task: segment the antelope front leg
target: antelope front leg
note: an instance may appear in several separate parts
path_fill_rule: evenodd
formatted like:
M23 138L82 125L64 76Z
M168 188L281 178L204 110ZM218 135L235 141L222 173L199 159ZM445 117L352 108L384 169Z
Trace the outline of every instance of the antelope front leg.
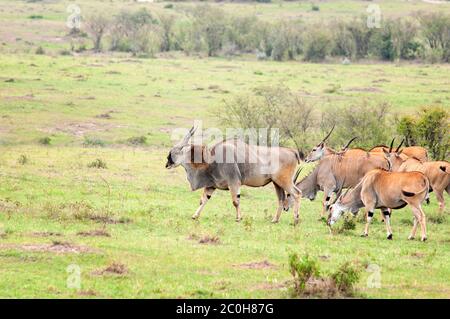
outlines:
M240 222L242 218L241 214L240 205L240 188L238 187L234 187L229 189L232 197L233 204L236 209L236 222Z
M322 219L327 215L325 215L329 208L329 202L331 198L332 197L328 194L324 192L324 198L322 204L322 210L320 215L320 219Z
M274 184L279 204L275 215L272 220L272 223L278 223L279 221L286 197L283 189L278 186L279 185Z
M202 211L207 202L210 198L215 189L213 188L205 188L200 200L200 205L192 217L194 220L199 218L200 214Z

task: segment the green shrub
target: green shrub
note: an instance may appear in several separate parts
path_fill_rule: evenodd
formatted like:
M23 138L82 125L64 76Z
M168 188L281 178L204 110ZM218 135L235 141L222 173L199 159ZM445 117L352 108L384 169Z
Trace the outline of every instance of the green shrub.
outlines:
M85 137L83 144L83 146L88 147L103 147L105 146L105 142L102 140L98 138L95 138Z
M421 109L414 117L408 116L404 116L397 120L397 132L405 137L407 144L405 145L413 145L417 143L419 145L425 146L430 152L431 157L436 160L446 159L447 157L450 146L450 137L448 133L450 126L450 114L446 109L437 106L435 107L426 107Z
M318 5L312 4L311 5L311 10L314 11L320 11L320 7Z
M51 143L51 138L47 136L45 137L43 137L38 139L38 143L42 145L50 145Z
M87 165L88 168L92 168L105 169L107 168L107 166L106 162L101 159L97 159Z
M319 27L317 27L314 32L310 32L308 35L305 46L305 55L304 57L306 61L311 61L316 62L324 60L331 51L331 40L330 36L328 32L323 30Z
M39 55L43 55L45 54L45 50L41 47L43 46L40 46L36 49L35 54Z
M18 161L19 164L24 165L28 163L29 161L28 157L25 155L23 154L19 156Z
M354 289L353 287L355 283L357 283L360 277L360 270L353 266L348 262L346 262L342 265L341 265L337 271L331 274L331 277L340 291L346 295L351 295Z
M293 277L294 281L294 285L296 293L300 294L305 290L306 284L310 278L314 277L318 277L320 273L319 266L317 260L311 257L307 254L301 257L299 257L297 253L293 253L289 255L289 266L290 272Z
M35 15L31 15L27 18L32 19L43 19L43 16L42 15L38 15L34 14Z
M127 143L133 145L145 145L147 141L147 137L145 136L134 136L136 137L131 137L126 140Z

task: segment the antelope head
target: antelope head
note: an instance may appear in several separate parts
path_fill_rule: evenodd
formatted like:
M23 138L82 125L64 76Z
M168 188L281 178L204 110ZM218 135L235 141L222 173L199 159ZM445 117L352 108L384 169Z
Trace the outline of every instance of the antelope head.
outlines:
M333 131L335 127L335 125L334 124L332 128L330 131L320 143L316 145L308 155L305 160L307 163L316 161L320 159L324 156L325 150L326 145L325 144L326 141L329 137Z
M329 214L327 220L327 225L330 226L337 222L344 212L348 209L346 204L347 202L347 195L350 189L348 188L342 196L342 190L344 183L342 183L342 185L339 190L334 201L333 202L330 206L329 210Z
M165 167L168 169L174 168L178 166L190 158L190 152L191 150L189 142L194 133L196 129L195 127L192 127L182 140L172 147L167 157L167 161Z
M402 141L396 149L397 150L393 151L393 145L395 138L393 138L390 145L389 151L387 151L383 149L384 155L389 164L389 170L394 171L402 164L404 160L400 157L401 154L403 150L401 150L401 146L402 146L405 140L403 139Z

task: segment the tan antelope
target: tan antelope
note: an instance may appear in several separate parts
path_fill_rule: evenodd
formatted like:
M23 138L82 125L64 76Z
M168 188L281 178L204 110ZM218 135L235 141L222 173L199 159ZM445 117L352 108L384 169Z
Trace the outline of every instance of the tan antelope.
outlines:
M445 205L444 190L450 195L450 164L446 161L438 161L422 162L418 159L414 157L405 160L400 166L397 171L402 172L406 172L417 171L421 172L425 174L429 180L430 184L430 192L434 192L437 200L439 204L439 211L443 213L445 209ZM427 197L427 202L429 201Z
M391 213L387 209L399 209L409 205L412 209L414 217L414 224L408 239L414 239L418 224L420 224L421 230L421 241L427 240L426 229L426 218L421 205L427 196L429 188L429 182L427 177L421 172L392 172L381 169L376 169L367 173L358 185L353 189L338 198L335 203L330 206L330 211L327 222L329 226L333 225L340 217L344 211L349 211L356 214L360 208L365 207L367 219L364 231L363 236L368 236L369 225L372 219L374 209L378 208L382 209L385 216L385 222L387 233L387 239L391 240L393 236L390 224Z
M354 187L360 182L367 172L377 168L383 168L388 169L388 161L380 154L372 154L367 152L359 153L352 153L346 152L342 154L333 154L325 156L320 160L318 164L310 174L303 178L300 182L296 183L296 187L300 190L303 198L314 200L318 191L323 191L324 195L321 216L322 218L328 209L330 200L333 193L337 193L340 188ZM288 204L290 207L289 199L288 195Z
M418 146L408 146L410 147L405 147L402 149L402 153L407 156L410 157L415 157L424 162L428 161L428 152L425 148ZM376 146L369 150L369 152L384 152L388 151L391 152L392 150L392 146L395 139L396 138L394 138L391 143L391 144L390 148L384 145L380 145ZM399 150L404 142L404 139L397 148L396 152L399 151Z
M299 218L300 192L294 185L293 178L296 168L302 157L297 150L280 147L269 147L247 144L237 139L230 139L220 142L209 148L204 145L194 145L189 142L195 131L194 126L182 140L171 149L167 158L166 168L170 169L182 165L186 172L188 180L193 191L200 188L204 189L199 206L192 218L197 219L213 193L217 189L230 191L233 204L236 210L236 221L240 221L242 217L240 207L240 187L244 185L252 187L261 187L273 182L278 197L279 206L272 222L277 223L280 217L286 192L294 200L294 225L298 223Z

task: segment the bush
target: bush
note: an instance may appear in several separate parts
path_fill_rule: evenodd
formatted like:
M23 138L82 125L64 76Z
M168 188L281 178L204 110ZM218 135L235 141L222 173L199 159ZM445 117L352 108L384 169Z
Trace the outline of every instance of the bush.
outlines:
M43 55L45 54L45 50L41 47L43 46L40 46L36 49L35 54L39 55Z
M439 12L437 13L423 13L418 15L418 19L422 28L422 34L424 38L427 43L428 47L436 56L441 61L450 62L450 15Z
M314 107L289 90L289 88L282 86L263 86L255 89L253 94L239 95L233 98L224 101L225 107L217 115L221 122L226 126L231 126L240 127L244 129L261 128L267 128L267 134L266 138L268 142L273 141L276 136L273 135L272 129L278 128L279 140L280 144L289 143L293 143L300 150L309 145L308 140L308 133L315 123L315 118Z
M108 29L111 23L109 19L106 15L102 14L97 14L88 17L85 22L86 27L88 35L90 36L93 42L94 50L96 51L100 51L102 47L102 40Z
M348 262L347 262L340 266L338 270L331 275L331 277L340 291L346 295L351 295L353 292L353 287L355 283L357 283L360 277L360 270L354 267Z
M29 161L28 157L26 155L22 154L23 155L20 155L18 159L18 163L21 165L24 165L28 163Z
M105 142L103 140L96 138L85 137L83 144L83 146L87 147L91 146L92 147L103 147L105 146Z
M51 143L51 138L47 136L45 137L43 137L38 139L38 143L42 145L50 145Z
M144 8L132 13L127 11L123 11L114 18L111 29L111 45L110 47L112 51L132 52L134 56L141 55L152 56L157 49L160 48L160 30L158 26L158 21Z
M429 107L423 109L417 113L415 117L408 116L404 116L397 120L397 132L405 137L407 144L405 145L412 145L416 144L426 146L430 152L432 158L436 160L441 160L446 159L450 145L450 138L448 134L450 123L448 111L441 107Z
M133 145L145 145L147 141L147 137L145 136L137 136L135 137L131 137L127 139L127 143Z
M322 116L321 126L323 130L328 132L333 125L337 125L330 139L335 144L340 145L344 145L352 138L356 136L358 137L357 143L359 147L370 148L374 145L383 144L390 139L393 133L392 124L389 115L389 110L390 106L385 102L375 103L370 103L365 99L359 104L357 104L339 108L331 107L324 112Z
M101 159L97 159L87 165L88 168L92 168L105 169L107 168L106 162Z
M314 32L309 33L306 41L305 50L305 55L304 57L306 61L311 61L316 62L324 60L331 51L331 39L329 34L325 31L321 30L321 28L317 28Z
M294 253L289 255L289 266L290 272L293 277L294 281L294 288L296 293L300 294L304 292L306 284L310 279L314 277L318 277L320 273L319 266L317 260L311 257L307 254L300 258L296 253Z
M32 19L43 19L43 16L41 15L31 15L27 18Z

